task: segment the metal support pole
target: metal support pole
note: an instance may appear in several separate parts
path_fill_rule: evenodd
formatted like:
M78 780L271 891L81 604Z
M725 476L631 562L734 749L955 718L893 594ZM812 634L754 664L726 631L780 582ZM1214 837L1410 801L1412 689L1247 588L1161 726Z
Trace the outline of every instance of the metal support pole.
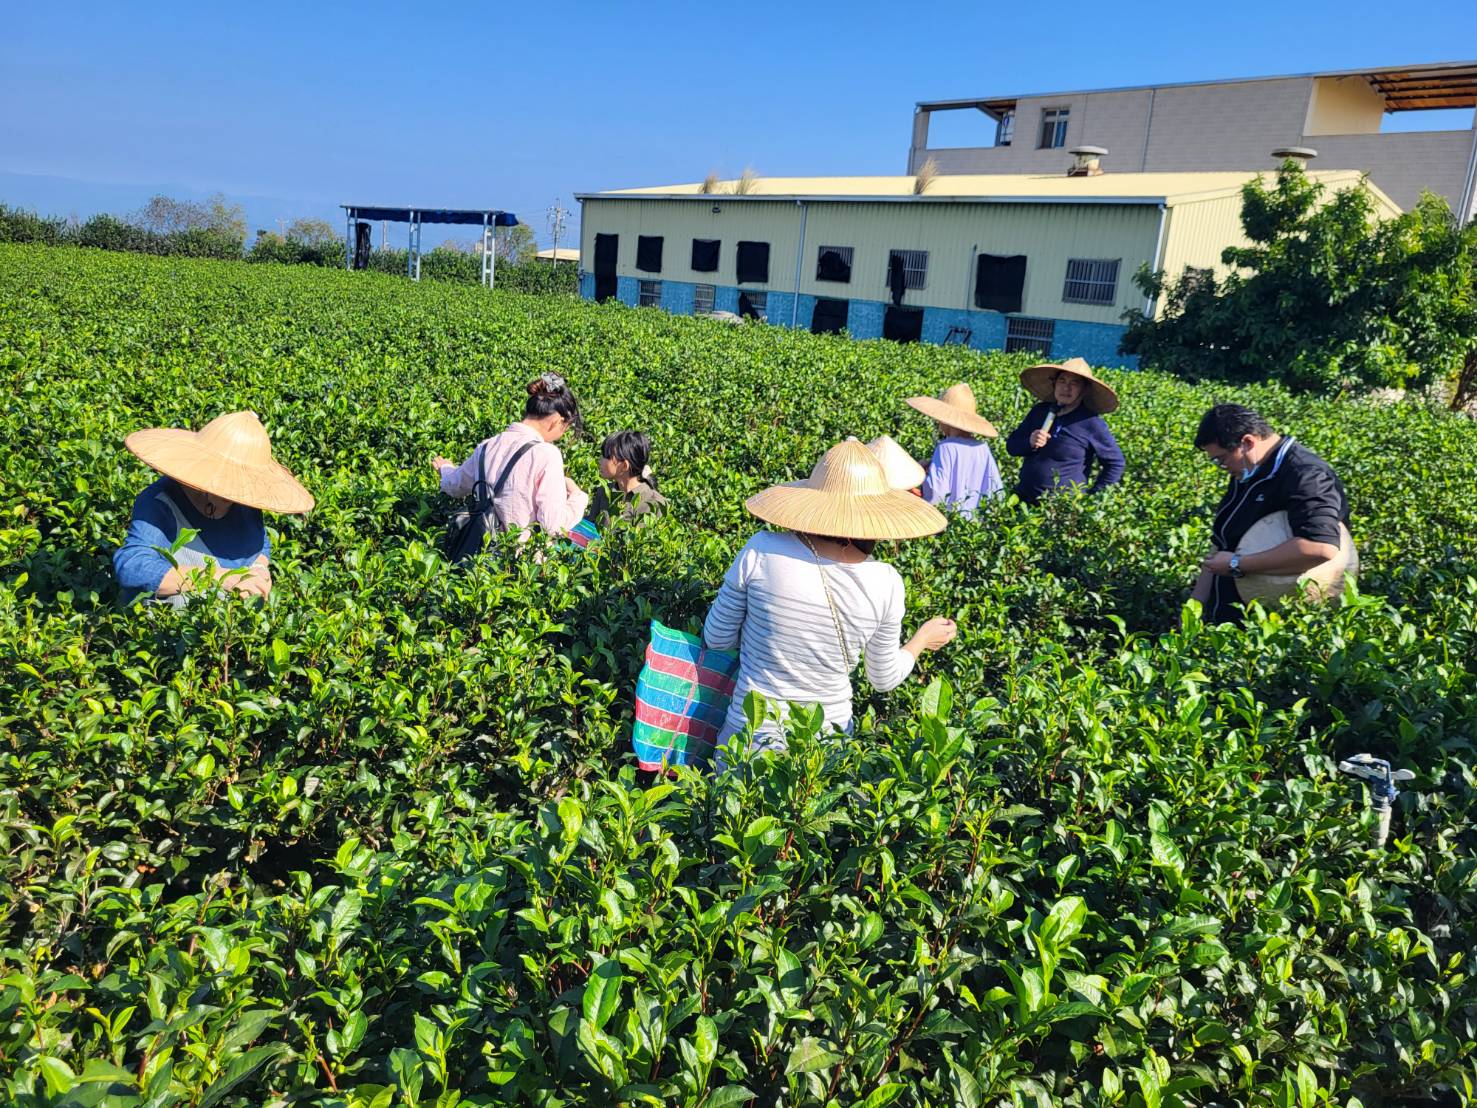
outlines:
M354 219L352 209L346 209L346 270L352 270L352 265L354 253Z
M495 237L493 224L489 221L489 213L484 213L482 245L482 264L481 283L486 287L491 288L491 266L494 248Z
M798 315L798 306L803 268L806 234L806 225L808 213L808 204L803 200L796 200L801 212L794 285L792 297L792 312L790 324L792 329L796 327Z
M488 271L488 286L489 290L493 289L495 282L496 252L496 229L494 225L493 231L494 249L491 254Z

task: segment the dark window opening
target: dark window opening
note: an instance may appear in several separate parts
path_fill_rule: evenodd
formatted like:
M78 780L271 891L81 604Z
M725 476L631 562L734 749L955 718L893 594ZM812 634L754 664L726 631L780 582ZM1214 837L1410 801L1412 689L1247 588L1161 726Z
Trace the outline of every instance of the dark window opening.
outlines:
M924 311L920 308L911 308L889 305L885 311L883 329L883 338L899 342L917 342L921 340Z
M618 285L616 276L618 241L618 234L597 234L595 238L595 258L594 263L595 285L595 299L600 302L615 297Z
M719 269L720 240L700 239L692 239L691 269L697 272L715 272Z
M854 247L819 246L816 279L820 281L831 281L841 283L849 283L851 279Z
M817 334L838 333L847 327L849 302L845 300L833 299L817 299L814 310L811 325L811 332Z
M639 236L636 263L636 268L645 272L660 273L662 269L663 237L659 236Z
M974 297L976 308L1006 313L1020 312L1022 306L1027 257L1023 255L1003 256L980 254L977 259L976 285Z
M769 277L770 243L763 242L739 241L737 245L736 276L737 283L768 283Z

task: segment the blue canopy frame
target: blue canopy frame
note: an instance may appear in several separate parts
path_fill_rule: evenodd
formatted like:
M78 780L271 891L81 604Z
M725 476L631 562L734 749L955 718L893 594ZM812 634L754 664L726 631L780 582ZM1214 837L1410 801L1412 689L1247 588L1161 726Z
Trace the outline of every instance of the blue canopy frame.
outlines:
M497 227L516 226L519 221L514 213L495 209L422 209L401 207L368 206L341 204L346 213L346 268L352 269L354 250L354 226L357 221L389 221L409 223L409 246L407 258L407 277L418 281L420 277L421 243L422 223L483 226L481 282L488 288L493 288L495 272L495 232Z

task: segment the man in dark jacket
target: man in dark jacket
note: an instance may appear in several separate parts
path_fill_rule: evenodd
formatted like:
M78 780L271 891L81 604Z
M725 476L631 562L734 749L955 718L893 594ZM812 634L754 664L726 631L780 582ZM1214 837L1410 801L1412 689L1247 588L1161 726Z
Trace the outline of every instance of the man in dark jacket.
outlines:
M1213 519L1212 539L1217 551L1205 559L1191 597L1201 602L1207 623L1241 622L1241 599L1234 582L1247 573L1296 576L1336 556L1341 546L1340 524L1348 525L1351 510L1343 485L1328 463L1292 438L1277 434L1257 412L1237 404L1221 404L1202 417L1194 444L1230 474L1229 484ZM1278 511L1286 511L1293 538L1270 549L1242 556L1233 553L1250 527L1259 519Z

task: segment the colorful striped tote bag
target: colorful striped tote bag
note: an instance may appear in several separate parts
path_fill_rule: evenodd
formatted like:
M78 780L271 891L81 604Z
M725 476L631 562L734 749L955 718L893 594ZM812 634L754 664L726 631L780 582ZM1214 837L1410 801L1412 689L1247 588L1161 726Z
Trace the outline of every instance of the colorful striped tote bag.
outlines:
M599 543L601 538L599 530L591 520L587 518L581 520L575 527L568 530L566 537L577 547L584 550Z
M732 699L738 663L738 654L704 648L699 637L669 628L654 619L651 624L651 639L637 683L633 743L641 770L655 770L678 765L702 765L710 755Z

